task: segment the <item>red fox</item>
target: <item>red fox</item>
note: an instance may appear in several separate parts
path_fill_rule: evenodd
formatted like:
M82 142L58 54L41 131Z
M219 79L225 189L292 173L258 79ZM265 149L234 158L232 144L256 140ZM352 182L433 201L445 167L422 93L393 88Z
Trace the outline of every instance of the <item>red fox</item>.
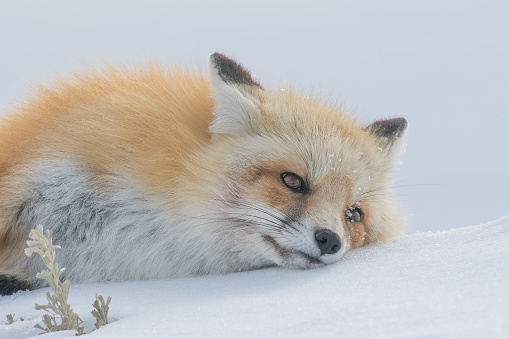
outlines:
M210 55L210 77L197 70L161 67L153 64L135 67L107 66L101 71L89 71L70 78L63 78L53 87L40 87L32 98L0 117L0 293L5 294L43 287L45 283L34 275L43 268L42 260L24 255L29 230L40 224L53 231L53 242L62 247L57 253L57 262L66 269L61 275L73 282L89 282L169 278L240 271L273 266L305 269L336 262L350 249L378 241L385 241L401 232L404 223L389 191L389 173L402 148L407 122L404 118L381 120L366 126L344 113L342 109L315 96L295 90L266 89L239 63L219 53Z

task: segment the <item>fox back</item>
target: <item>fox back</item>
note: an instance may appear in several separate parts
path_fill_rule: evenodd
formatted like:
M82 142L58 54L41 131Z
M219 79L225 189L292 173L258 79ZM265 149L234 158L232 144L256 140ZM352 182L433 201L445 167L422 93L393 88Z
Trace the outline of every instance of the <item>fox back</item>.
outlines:
M335 262L348 250L373 242L385 241L400 233L403 227L402 219L391 197L389 173L402 146L407 123L403 118L381 120L365 126L334 105L314 96L294 90L264 89L243 66L219 53L210 56L210 75L177 67L165 68L152 64L135 67L106 67L101 71L90 71L60 80L52 87L39 87L37 94L0 119L0 293L7 294L22 288L37 288L44 285L34 275L43 268L40 259L24 255L29 230L39 224L53 231L53 242L62 247L57 253L57 261L64 268L63 278L76 282L155 279L231 272L273 266L293 268L310 268Z

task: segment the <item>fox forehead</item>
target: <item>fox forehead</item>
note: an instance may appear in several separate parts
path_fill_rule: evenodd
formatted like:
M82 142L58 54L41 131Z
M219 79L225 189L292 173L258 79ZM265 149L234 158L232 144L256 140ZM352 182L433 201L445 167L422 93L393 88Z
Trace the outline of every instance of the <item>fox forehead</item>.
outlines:
M274 133L288 132L292 131L294 135L299 133L309 137L324 138L341 135L358 135L362 128L361 124L351 115L347 115L342 107L315 95L302 93L300 90L290 89L282 91L272 90L259 91L257 100L259 110L258 114L253 114L254 123L258 122L266 129Z
M329 103L322 102L319 98L303 95L297 91L289 90L282 92L267 91L261 92L256 101L259 109L252 113L250 124L253 133L242 135L239 139L246 153L251 155L259 153L259 155L251 158L257 162L267 159L268 164L273 163L286 164L302 171L298 174L309 176L318 179L325 176L336 176L341 173L357 171L361 173L364 168L375 168L380 172L385 172L387 168L385 156L379 152L375 138L353 117L349 115L345 115L342 108ZM239 153L235 157L242 157Z

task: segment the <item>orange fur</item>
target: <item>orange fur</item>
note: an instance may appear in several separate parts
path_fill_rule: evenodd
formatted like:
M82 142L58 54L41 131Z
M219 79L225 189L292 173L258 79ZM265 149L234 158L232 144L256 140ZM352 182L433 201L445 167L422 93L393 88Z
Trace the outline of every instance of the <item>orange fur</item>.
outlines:
M143 177L146 184L158 188L175 184L172 180L181 172L185 170L180 159L185 158L195 149L206 143L209 137L207 128L212 118L213 100L210 93L209 82L199 72L191 73L178 68L170 70L151 64L145 67L117 69L109 65L102 73L91 71L71 79L62 79L56 88L40 88L36 96L4 119L0 125L0 174L23 162L30 160L63 156L73 154L93 168L100 174L107 174L112 166L125 166ZM21 130L11 126L24 126ZM129 145L128 149L118 145Z

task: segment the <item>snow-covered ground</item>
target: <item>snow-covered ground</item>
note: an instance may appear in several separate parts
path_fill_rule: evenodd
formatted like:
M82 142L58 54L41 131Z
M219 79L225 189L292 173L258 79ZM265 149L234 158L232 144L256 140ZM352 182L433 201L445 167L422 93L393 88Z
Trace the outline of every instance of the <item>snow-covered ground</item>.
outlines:
M90 333L90 338L252 338L269 337L292 338L438 338L448 337L469 338L509 338L509 214L502 219L486 224L455 229L437 233L420 233L402 236L387 243L380 243L352 251L336 264L312 270L296 271L281 269L269 269L218 276L210 276L173 280L77 285L71 287L70 302L75 311L86 321L87 333L93 329L92 302L96 293L112 296L110 307L110 324ZM36 337L40 331L32 327L41 320L42 311L34 311L34 303L45 303L45 289L29 292L20 292L12 296L0 297L1 317L10 312L27 320L9 325L0 325L0 339ZM41 338L61 338L72 337L74 332L46 334Z

